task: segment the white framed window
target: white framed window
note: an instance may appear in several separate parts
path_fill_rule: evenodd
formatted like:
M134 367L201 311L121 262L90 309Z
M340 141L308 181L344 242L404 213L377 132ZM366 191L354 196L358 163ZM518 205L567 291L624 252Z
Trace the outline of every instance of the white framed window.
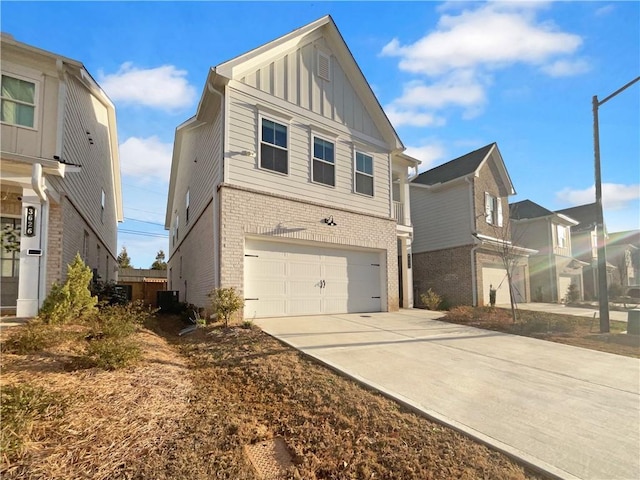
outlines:
M88 264L89 241L89 234L85 229L83 239L82 256L85 263L86 264Z
M560 248L565 248L568 246L567 241L567 228L564 226L560 225L556 225L556 230L557 246Z
M487 223L495 226L502 227L503 225L503 218L502 203L500 198L492 195L485 191L485 218Z
M260 157L259 162L260 168L287 175L289 171L288 158L288 127L283 124L265 117L260 116Z
M188 223L189 221L189 216L190 196L190 192L188 189L185 196L185 222Z
M27 127L35 129L36 84L32 82L15 77L2 74L1 81L1 121L5 123Z
M355 182L354 190L358 193L370 196L374 196L374 190L373 183L374 179L373 172L373 157L362 152L356 151L354 160Z
M176 215L175 222L175 241L178 241L179 239L179 217L180 216Z
M312 182L319 183L330 186L335 186L335 144L318 136L313 136L312 155Z

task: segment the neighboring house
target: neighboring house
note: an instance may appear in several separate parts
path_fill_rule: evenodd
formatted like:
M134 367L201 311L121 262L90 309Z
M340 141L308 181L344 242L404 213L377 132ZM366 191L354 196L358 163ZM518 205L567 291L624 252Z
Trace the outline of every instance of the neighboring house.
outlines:
M617 268L614 281L623 287L640 286L640 230L630 230L632 231L615 232L609 233L606 249L607 260Z
M583 269L583 280L584 298L588 300L596 299L598 294L598 282L597 253L598 249L597 236L597 217L596 204L592 203L555 211L557 213L562 214L578 221L577 225L571 227L571 238L573 257L586 263ZM613 280L615 266L607 261L607 284L610 285ZM604 228L605 239L607 238L606 224Z
M36 315L53 282L65 280L68 265L77 253L104 280L114 280L117 275L116 251L117 223L123 219L116 123L114 106L80 62L24 44L3 33L1 40L1 68L2 74L1 103L1 171L0 175L2 238L2 310L27 317Z
M168 263L168 289L179 292L179 300L207 308L211 302L207 295L215 287L235 287L244 300L244 318L354 312L391 311L412 305L410 253L412 233L408 196L409 173L420 162L402 153L405 149L329 15L273 41L210 69L196 115L176 129L165 228L170 231L170 251Z
M416 297L430 289L446 298L450 305L489 305L490 288L496 289L496 304L510 303L507 273L503 260L507 258L512 265L515 300L521 302L529 300L527 256L535 251L515 245L511 242L509 223L508 197L516 193L496 143L493 143L420 174L410 185L411 215L414 228L413 255L413 268Z
M158 292L167 290L167 284L166 271L162 270L127 268L120 268L119 271L118 285L126 287L127 294L127 298L133 301L141 300L146 304L154 307L158 306Z
M529 270L531 297L533 301L558 303L563 302L568 292L570 285L574 284L580 300L583 296L582 279L582 268L588 264L572 257L570 228L578 224L577 221L565 215L553 212L529 200L524 200L509 205L512 237L520 245L537 250L537 252L529 257Z

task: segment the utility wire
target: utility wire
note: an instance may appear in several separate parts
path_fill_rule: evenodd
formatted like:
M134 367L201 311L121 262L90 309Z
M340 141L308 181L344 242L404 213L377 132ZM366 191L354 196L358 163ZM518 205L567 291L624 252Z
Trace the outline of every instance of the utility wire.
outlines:
M168 235L161 234L157 233L145 232L140 231L123 229L119 229L118 232L121 233L137 235L150 237L159 238L168 238Z
M125 220L129 220L137 222L145 223L153 225L156 225L164 227L164 224L159 223L155 222L146 221L138 219L128 217L124 217Z

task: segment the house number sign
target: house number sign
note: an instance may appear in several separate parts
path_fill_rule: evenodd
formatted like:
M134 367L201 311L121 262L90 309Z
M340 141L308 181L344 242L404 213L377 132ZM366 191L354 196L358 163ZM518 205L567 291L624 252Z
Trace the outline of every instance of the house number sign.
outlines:
M36 211L35 207L29 206L26 208L25 223L25 236L30 237L35 236L36 224Z

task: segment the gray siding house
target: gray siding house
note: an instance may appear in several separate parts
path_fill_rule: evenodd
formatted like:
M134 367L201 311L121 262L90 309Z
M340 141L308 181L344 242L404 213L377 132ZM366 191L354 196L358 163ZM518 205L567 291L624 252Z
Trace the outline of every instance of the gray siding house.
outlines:
M2 101L1 136L1 167L0 171L2 239L1 257L2 283L1 307L3 312L15 312L19 316L30 317L36 315L53 282L65 280L67 267L77 253L105 280L115 279L117 274L117 223L123 219L115 109L112 103L80 62L17 41L11 36L3 33L1 40Z

